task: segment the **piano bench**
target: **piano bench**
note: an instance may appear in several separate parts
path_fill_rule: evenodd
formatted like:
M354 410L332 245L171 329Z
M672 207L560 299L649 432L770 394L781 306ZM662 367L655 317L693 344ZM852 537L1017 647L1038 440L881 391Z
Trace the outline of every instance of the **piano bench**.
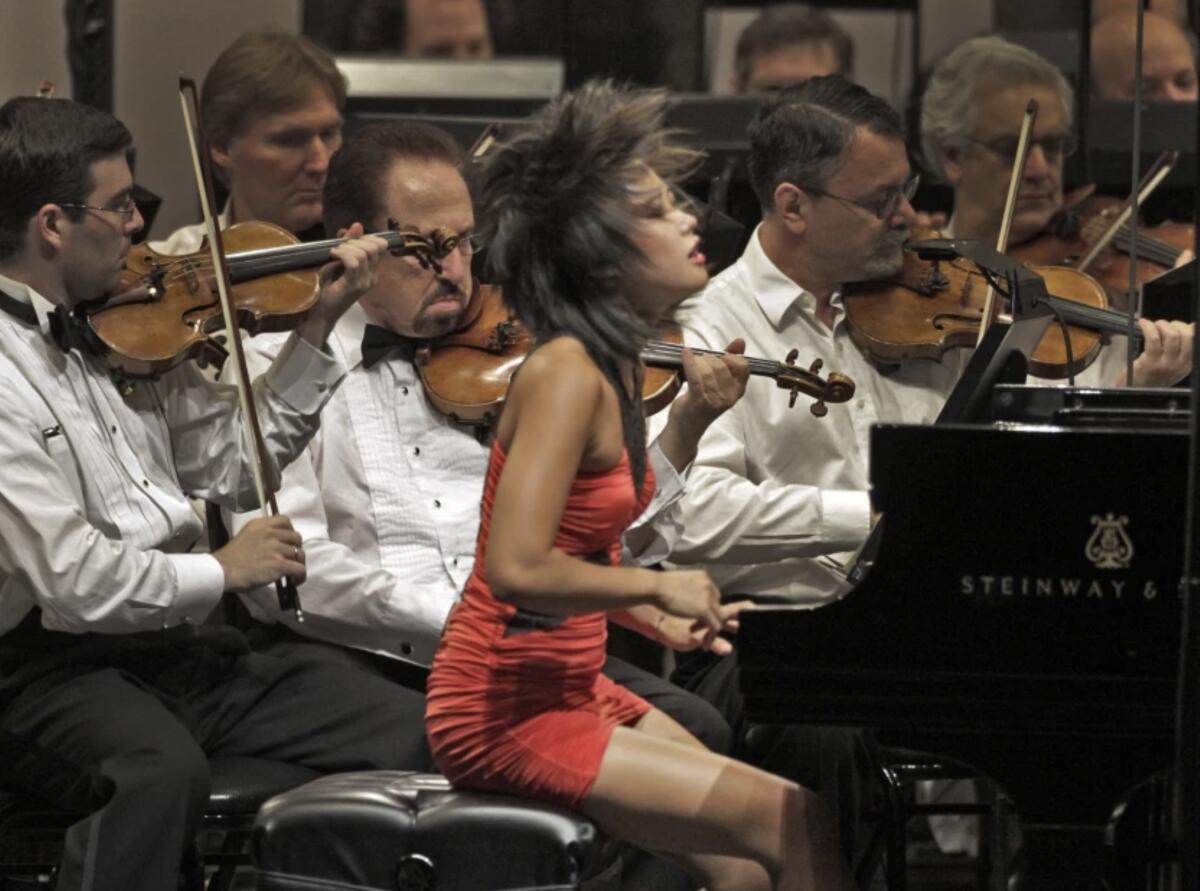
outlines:
M454 790L442 776L393 771L374 771L325 776L266 802L256 819L251 846L259 891L335 891L341 889L360 891L551 891L614 891L619 888L620 844L605 839L588 819L562 809L513 797Z
M1174 778L1172 770L1164 770L1153 775L1135 786L1122 797L1114 809L1105 833L1105 862L1106 886L1114 891L1162 891L1179 887L1178 865L1179 859L1179 844L1173 825L1174 799Z
M199 825L198 842L200 865L209 876L201 884L210 891L231 889L238 867L250 867L250 858L246 849L255 816L260 805L270 797L314 778L318 773L304 767L257 758L215 758L210 762L211 790L208 803ZM51 888L61 852L65 831L82 817L15 793L0 790L0 891L19 888ZM196 883L201 881L199 876L192 876Z
M884 796L884 808L856 872L860 884L870 879L883 859L887 891L906 891L908 884L908 827L912 817L946 815L977 816L980 828L979 851L974 861L974 887L1005 891L1010 871L1008 825L1015 812L1012 802L991 780L965 762L928 752L884 747L881 751L879 776ZM952 783L962 781L974 782L977 801L955 802L922 801L918 784L927 781Z

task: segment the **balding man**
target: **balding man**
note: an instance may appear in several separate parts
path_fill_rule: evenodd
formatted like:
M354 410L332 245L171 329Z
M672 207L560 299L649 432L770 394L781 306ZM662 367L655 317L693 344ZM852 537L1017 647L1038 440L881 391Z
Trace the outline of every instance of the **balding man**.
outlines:
M1196 63L1192 45L1184 31L1170 17L1147 10L1144 15L1142 74L1143 80L1142 95L1147 102L1195 101L1198 96ZM1095 22L1091 34L1092 91L1097 98L1107 100L1128 100L1134 98L1136 74L1136 41L1137 19L1135 10L1115 13Z

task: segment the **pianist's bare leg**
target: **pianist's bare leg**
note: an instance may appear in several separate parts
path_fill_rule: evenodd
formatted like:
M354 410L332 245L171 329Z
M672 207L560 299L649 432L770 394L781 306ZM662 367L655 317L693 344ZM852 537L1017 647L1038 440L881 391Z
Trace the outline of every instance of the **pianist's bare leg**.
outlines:
M610 833L649 848L686 856L680 858L711 891L802 891L852 889L852 879L839 853L833 829L818 797L806 789L755 768L709 752L693 740L674 721L657 711L651 711L633 727L615 727L593 787L580 809Z

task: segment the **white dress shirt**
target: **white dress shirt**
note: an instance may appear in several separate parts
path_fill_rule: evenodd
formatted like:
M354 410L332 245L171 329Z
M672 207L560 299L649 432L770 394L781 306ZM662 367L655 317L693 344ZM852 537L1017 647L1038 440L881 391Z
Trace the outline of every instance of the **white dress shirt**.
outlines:
M412 362L391 354L367 370L362 364L361 345L367 318L354 306L337 325L329 347L348 367L347 381L326 409L322 428L302 457L286 469L278 504L304 537L308 576L299 593L307 620L299 625L290 613L280 615L273 591L259 591L245 597L253 615L263 621L283 621L301 633L424 665L431 664L446 619L473 567L488 449L471 434L444 417L428 403ZM636 559L648 565L664 560L679 532L677 504L683 481L656 446L649 454L660 487L637 525L652 525L650 540ZM247 343L252 372L265 366L279 345L279 339L260 335ZM244 519L234 516L231 527L238 528Z
M190 254L199 251L207 234L206 224L202 222L181 227L174 231L166 239L148 242L147 247L161 254L172 255ZM218 228L223 230L228 224L228 204L216 220Z
M746 355L781 360L793 348L800 350L796 362L807 367L814 358L824 359L824 370L848 374L856 383L856 394L848 404L831 405L825 418L813 417L808 397L801 395L794 408L788 409L788 394L767 380L752 378L743 399L714 423L702 440L683 501L684 534L671 555L676 563L703 564L726 594L774 595L801 602L816 602L844 590L844 581L830 568L829 557L841 563L865 540L870 524L868 447L871 425L882 422L931 423L960 374L965 350L950 351L941 362L911 362L883 374L851 343L839 295L834 297L835 320L831 330L816 318L817 298L784 274L764 253L756 230L743 256L682 307L678 315L687 344L722 350L735 336L746 339Z
M64 355L46 334L53 305L24 284L0 276L0 290L35 309L37 327L0 312L0 588L0 634L14 628L35 605L41 608L43 626L55 631L123 633L203 620L220 599L225 584L221 565L209 554L187 553L203 531L188 498L194 496L245 509L257 503L252 470L244 448L235 389L206 382L192 363L184 363L155 382L137 382L126 396L116 389L101 361L73 350ZM278 479L279 467L300 452L317 426L319 412L343 376L339 363L293 336L255 389L260 419L275 465L267 470Z

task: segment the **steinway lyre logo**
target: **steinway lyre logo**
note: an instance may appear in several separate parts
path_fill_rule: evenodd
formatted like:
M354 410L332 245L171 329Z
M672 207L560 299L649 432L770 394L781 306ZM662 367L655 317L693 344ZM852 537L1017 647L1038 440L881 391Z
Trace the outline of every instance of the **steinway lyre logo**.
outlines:
M1129 569L1134 552L1134 546L1125 529L1129 521L1127 516L1116 517L1111 512L1103 517L1093 515L1091 519L1094 529L1086 544L1085 555L1098 569Z

